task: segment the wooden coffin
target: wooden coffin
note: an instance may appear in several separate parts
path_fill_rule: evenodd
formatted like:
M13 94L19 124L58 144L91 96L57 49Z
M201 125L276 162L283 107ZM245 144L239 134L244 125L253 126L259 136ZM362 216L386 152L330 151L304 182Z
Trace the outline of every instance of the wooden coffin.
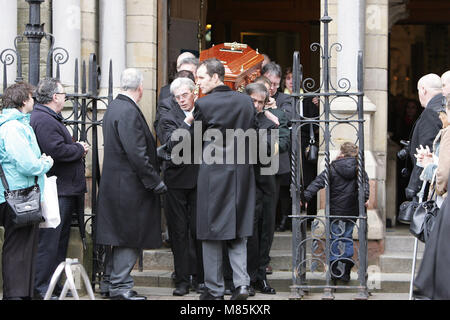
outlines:
M216 45L211 48L200 53L200 62L212 58L216 58L222 62L225 68L225 76L224 83L232 89L242 92L247 84L252 83L259 75L260 77L261 66L264 59L263 56L246 44L240 44L235 42L233 43L227 43Z

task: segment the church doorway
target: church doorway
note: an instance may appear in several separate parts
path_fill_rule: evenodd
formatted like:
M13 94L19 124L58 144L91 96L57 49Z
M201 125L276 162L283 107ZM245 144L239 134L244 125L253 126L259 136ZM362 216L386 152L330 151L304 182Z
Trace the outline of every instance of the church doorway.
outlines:
M424 74L435 73L439 75L450 69L450 17L448 13L450 9L450 2L446 0L390 0L390 9L389 52L389 70L388 133L390 137L390 153L398 152L403 146L401 140L407 141L414 124L423 109L420 105L417 93L417 82ZM395 159L396 169L396 209L405 199L404 190L408 183L411 170L411 159L400 159L393 153L390 158ZM388 214L386 223L387 227L396 225L395 216Z

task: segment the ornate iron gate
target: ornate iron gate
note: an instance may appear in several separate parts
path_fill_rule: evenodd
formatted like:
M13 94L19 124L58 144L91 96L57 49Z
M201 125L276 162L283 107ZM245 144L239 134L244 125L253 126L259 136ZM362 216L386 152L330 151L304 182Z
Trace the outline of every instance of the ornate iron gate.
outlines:
M88 192L87 199L82 195L79 200L78 210L74 213L72 226L78 226L83 244L84 250L89 250L86 241L86 230L90 225L93 248L92 252L93 256L92 275L92 286L99 282L103 276L105 247L95 245L95 219L97 208L97 189L100 183L99 146L98 132L103 122L98 119L99 109L99 104L105 107L113 100L112 61L110 61L109 72L108 90L106 96L99 96L100 70L95 53L90 55L88 65L83 61L81 67L81 78L80 76L78 59L75 60L75 68L73 86L73 93L66 93L67 102L63 112L65 125L72 130L73 140L78 141L85 141L92 147L88 154L90 158L85 165L91 169L91 182L88 186ZM15 82L24 81L22 74L22 59L18 49L18 43L24 41L24 37L28 37L29 47L29 70L28 79L31 84L36 85L39 80L40 42L43 37L50 41L50 48L47 56L46 67L46 77L60 78L60 66L66 63L69 59L69 53L63 48L54 46L54 36L44 32L43 27L40 23L40 4L45 0L26 0L30 5L30 20L23 35L17 36L14 42L14 48L3 49L0 54L0 63L3 68L3 91L7 86L7 68L16 62L17 70Z
M350 81L345 78L336 80L337 88L333 86L330 76L330 59L332 50L341 51L342 47L340 43L334 43L330 46L328 36L328 26L332 19L328 15L328 1L325 0L323 17L321 19L324 35L323 46L319 43L313 43L310 47L311 51L320 50L322 65L322 81L316 90L315 80L309 78L303 79L303 75L299 52L295 52L293 59L293 96L295 104L292 133L291 176L292 217L292 276L291 299L301 299L310 289L323 289L323 299L334 299L333 290L338 289L357 289L358 293L355 299L368 299L367 274L368 249L367 234L367 215L365 207L363 175L364 163L363 70L363 58L362 51L358 52L357 88L357 92L349 92L352 87ZM343 124L349 125L356 130L356 143L359 147L358 161L359 214L354 221L345 216L330 215L330 192L329 183L330 161L330 148L332 132L336 127ZM325 211L323 216L308 216L300 205L301 197L304 187L302 168L302 153L304 149L301 144L301 126L312 124L322 132L321 146L324 156L326 184L325 191ZM341 260L350 260L358 266L358 285L338 285L336 281L331 280L332 275L338 277L343 273L333 274L329 261L332 247L338 251L333 250L333 254L339 258L330 264L338 263ZM339 220L354 223L358 232L359 248L357 249L358 259L340 258L343 254L342 246L344 229L338 227L333 234L331 229L333 224L337 224ZM330 109L331 104L336 98L347 97L357 105L352 115L343 117ZM318 117L308 118L303 114L303 99L309 97L320 97L323 110ZM311 228L307 230L310 222Z

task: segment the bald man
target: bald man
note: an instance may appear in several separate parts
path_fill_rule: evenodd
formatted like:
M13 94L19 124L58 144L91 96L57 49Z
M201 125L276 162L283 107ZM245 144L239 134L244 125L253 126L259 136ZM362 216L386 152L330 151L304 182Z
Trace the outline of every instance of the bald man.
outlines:
M195 76L197 67L198 67L199 61L192 52L182 52L177 58L177 72L184 70L191 71ZM161 88L159 93L158 102L162 101L162 100L171 96L170 91L170 84L169 84L162 87Z
M411 135L409 148L410 156L413 165L413 169L410 178L409 183L405 191L406 197L411 200L420 190L422 183L419 178L423 168L417 166L415 157L416 149L421 145L425 148L427 145L432 151L433 142L437 134L442 127L442 123L439 117L439 112L445 112L441 77L435 74L427 74L420 79L417 86L419 99L421 104L425 109L420 116L415 125Z

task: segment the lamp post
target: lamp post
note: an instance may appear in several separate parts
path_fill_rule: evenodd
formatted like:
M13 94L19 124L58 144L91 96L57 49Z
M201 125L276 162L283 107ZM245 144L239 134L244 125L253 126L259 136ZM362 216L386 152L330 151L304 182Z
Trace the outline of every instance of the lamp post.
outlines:
M29 12L29 22L26 26L24 36L27 37L29 44L29 83L36 86L38 84L40 76L40 44L42 39L45 35L44 28L44 24L40 24L40 5L46 0L26 0L29 4L30 7Z

